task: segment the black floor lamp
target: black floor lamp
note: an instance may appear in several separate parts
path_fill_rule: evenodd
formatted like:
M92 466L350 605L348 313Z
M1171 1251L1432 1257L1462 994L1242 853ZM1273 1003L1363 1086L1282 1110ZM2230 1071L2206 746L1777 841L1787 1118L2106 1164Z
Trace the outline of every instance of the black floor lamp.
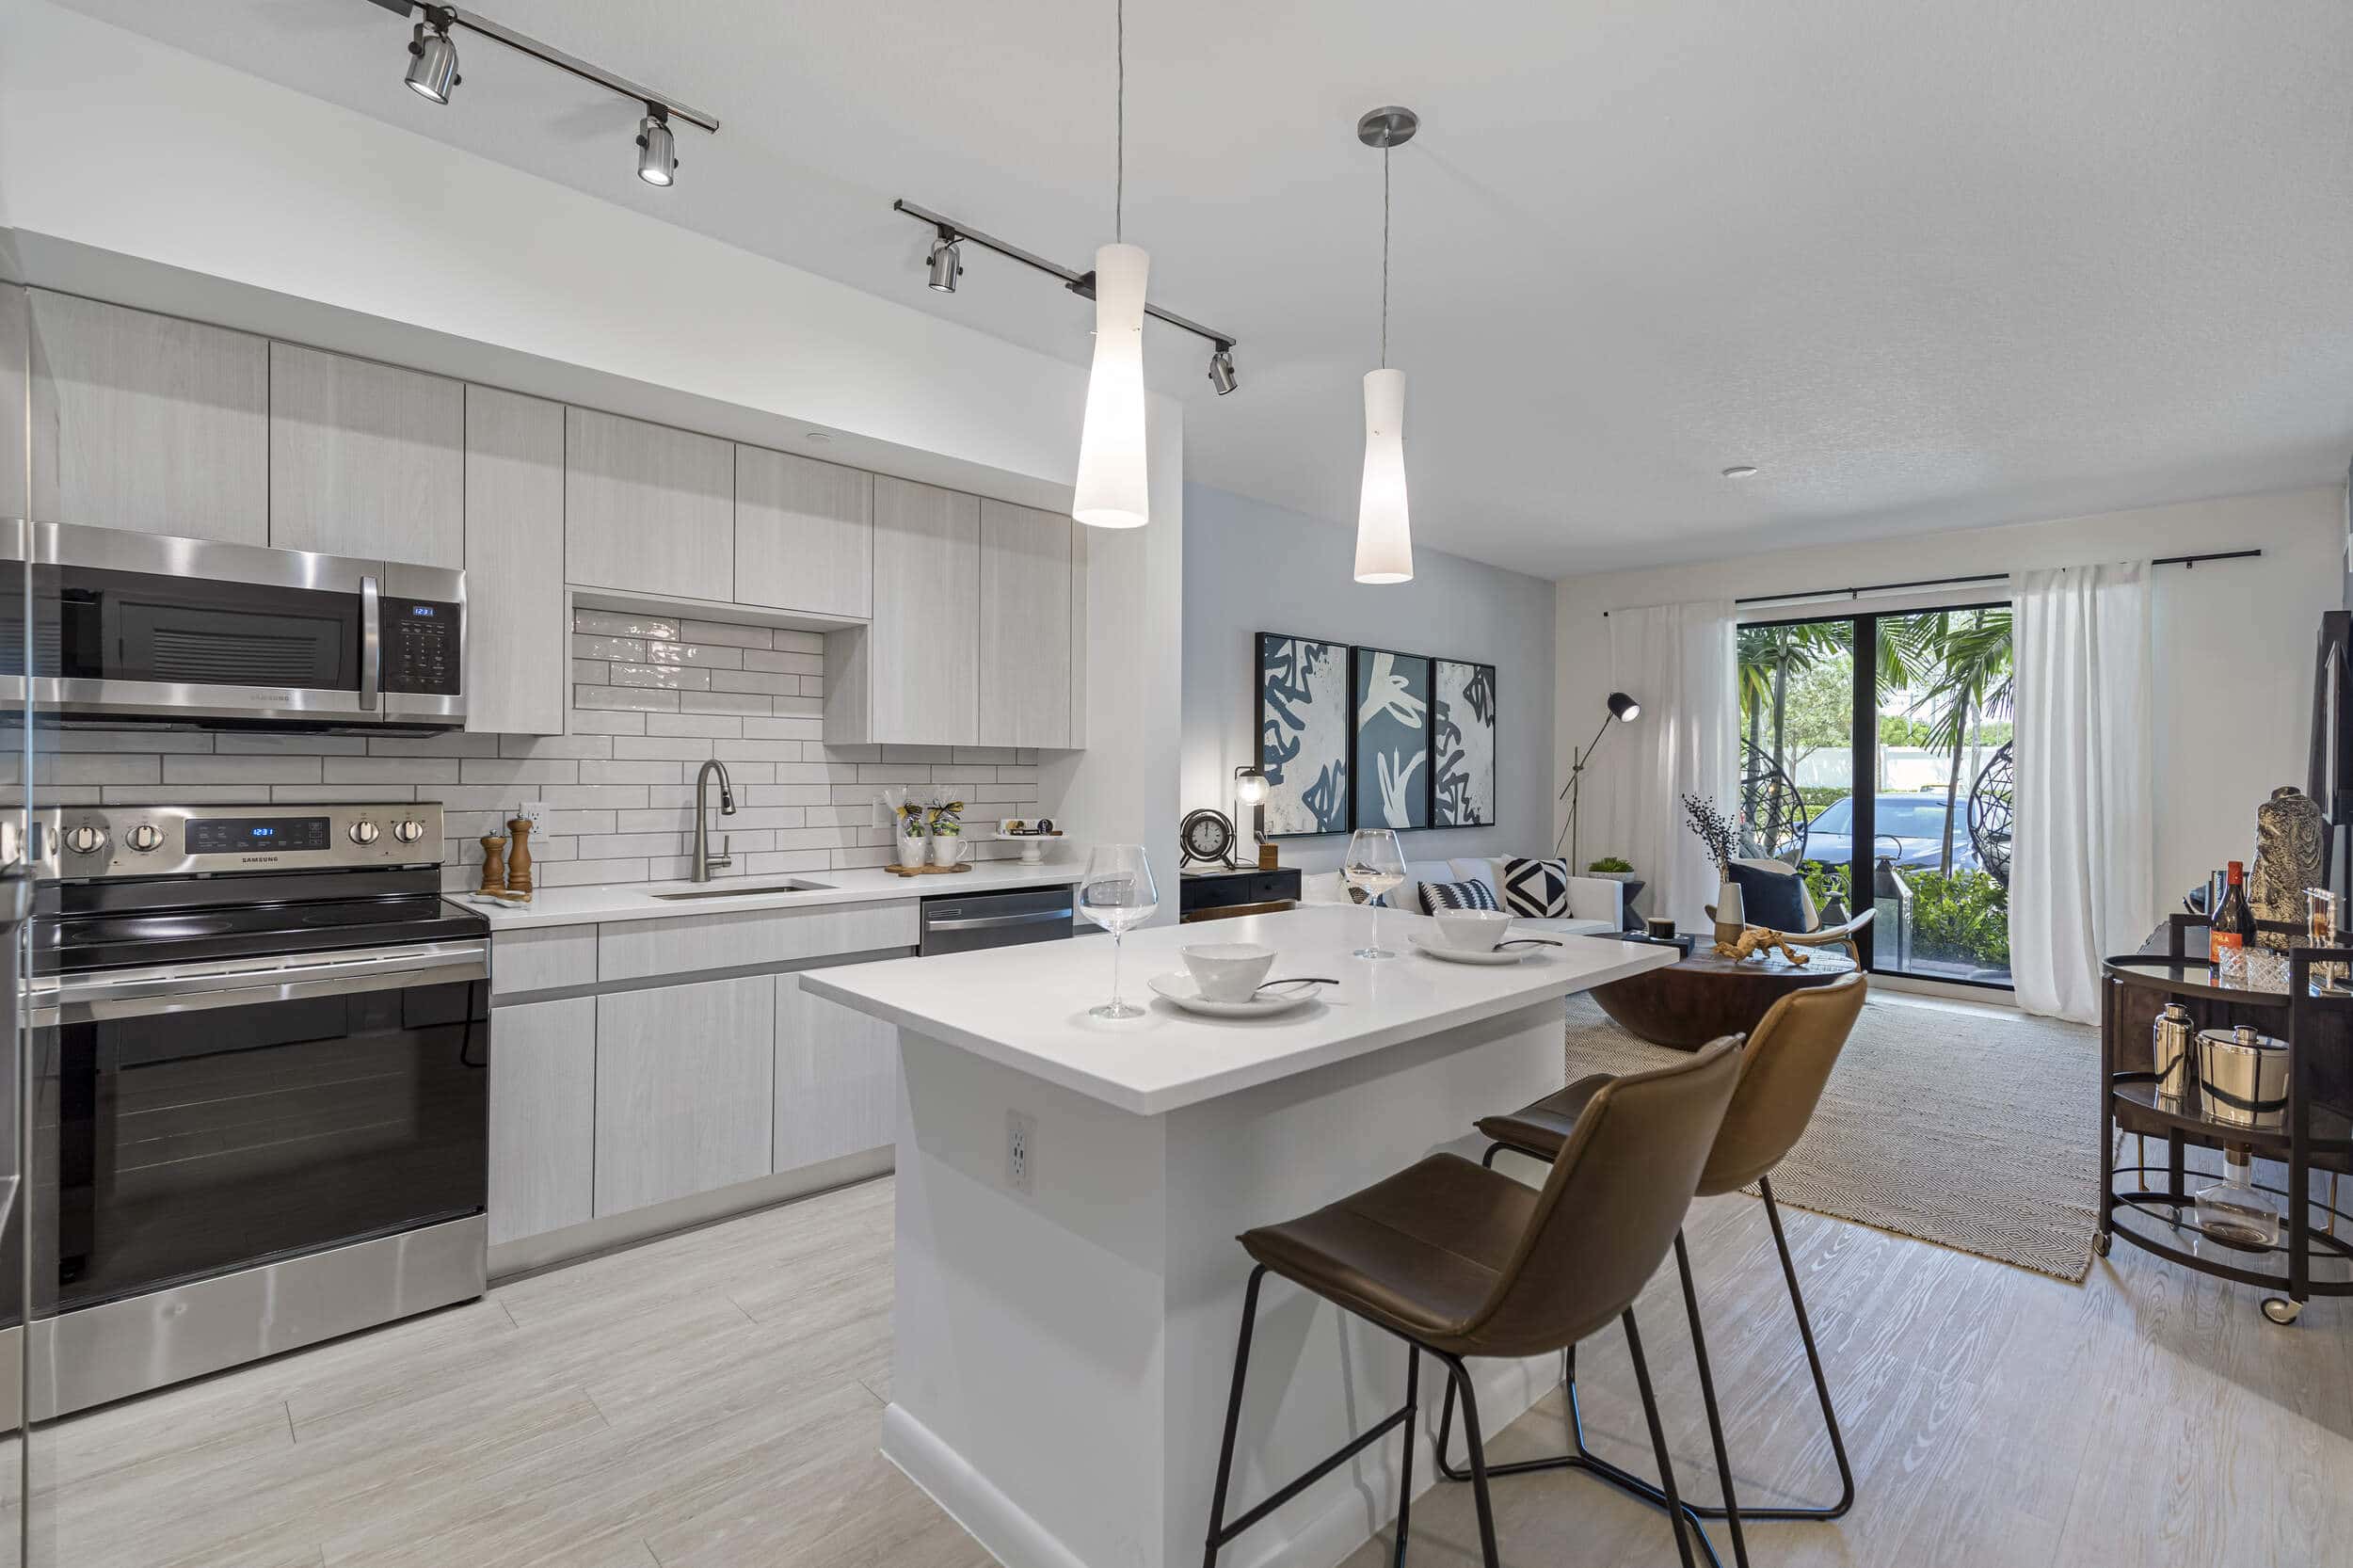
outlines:
M1558 798L1570 801L1570 809L1562 836L1568 840L1570 875L1579 874L1583 869L1577 840L1578 808L1581 802L1581 776L1612 722L1630 722L1639 716L1641 708L1635 699L1624 693L1611 693L1608 698L1608 714L1590 744L1574 753L1572 774Z

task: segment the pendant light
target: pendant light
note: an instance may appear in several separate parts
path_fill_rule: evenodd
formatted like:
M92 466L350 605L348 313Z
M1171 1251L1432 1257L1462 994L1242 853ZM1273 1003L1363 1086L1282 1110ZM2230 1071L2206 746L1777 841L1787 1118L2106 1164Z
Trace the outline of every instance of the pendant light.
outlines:
M1389 260L1389 150L1410 140L1417 129L1417 117L1409 109L1389 105L1365 114L1356 124L1359 140L1383 152L1384 212L1382 264L1381 367L1363 377L1366 428L1354 576L1360 584L1387 584L1410 581L1414 574L1402 433L1405 390L1405 373L1386 365Z
M1072 515L1082 524L1109 528L1140 528L1149 520L1142 339L1149 257L1143 248L1124 244L1124 0L1117 0L1117 110L1114 242L1096 250L1094 280L1096 310L1096 338L1082 428Z

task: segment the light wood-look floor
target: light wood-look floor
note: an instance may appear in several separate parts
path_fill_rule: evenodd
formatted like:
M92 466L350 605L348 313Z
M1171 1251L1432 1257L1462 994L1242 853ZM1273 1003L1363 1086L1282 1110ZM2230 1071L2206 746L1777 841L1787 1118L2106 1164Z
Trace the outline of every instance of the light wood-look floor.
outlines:
M714 1568L864 1564L961 1568L989 1560L874 1450L888 1375L890 1182L885 1179L501 1287L484 1301L65 1422L43 1441L47 1568ZM2336 1561L2353 1536L2353 1311L2317 1301L2291 1330L2263 1322L2251 1293L2119 1249L2082 1288L1808 1214L1787 1214L1861 1482L1861 1502L1843 1524L1757 1526L1752 1556L1763 1564L2242 1565ZM1759 1204L1731 1196L1697 1205L1689 1230L1747 1498L1819 1500L1833 1474ZM1502 1551L1512 1564L1672 1563L1663 1518L1585 1478L1554 1473L1497 1483ZM1640 1308L1681 1477L1711 1487L1686 1336L1670 1270ZM1611 1331L1583 1352L1589 1426L1604 1452L1649 1467L1622 1338ZM1444 1484L1416 1505L1412 1562L1441 1568L1478 1560L1466 1488ZM1498 1459L1559 1441L1557 1395L1497 1442ZM1376 1543L1351 1568L1386 1561Z

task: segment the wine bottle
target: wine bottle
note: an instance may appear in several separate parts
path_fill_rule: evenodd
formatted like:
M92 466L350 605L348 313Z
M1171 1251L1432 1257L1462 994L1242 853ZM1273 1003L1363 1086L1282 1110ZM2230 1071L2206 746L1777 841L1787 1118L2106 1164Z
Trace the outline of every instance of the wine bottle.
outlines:
M2255 920L2244 891L2244 863L2231 860L2227 867L2227 886L2220 904L2209 918L2210 963L2218 967L2243 960L2244 950L2255 934Z

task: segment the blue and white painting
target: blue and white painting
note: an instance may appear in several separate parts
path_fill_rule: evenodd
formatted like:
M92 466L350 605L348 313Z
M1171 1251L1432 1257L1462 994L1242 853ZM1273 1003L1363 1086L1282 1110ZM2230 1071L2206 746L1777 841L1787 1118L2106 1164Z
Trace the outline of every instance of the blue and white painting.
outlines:
M1433 822L1438 827L1486 825L1497 822L1497 700L1496 669L1491 665L1439 660L1434 665Z
M1263 632L1257 637L1257 682L1259 694L1259 765L1268 776L1271 792L1262 810L1268 838L1343 833L1350 830L1348 647Z
M1430 825L1430 789L1432 661L1425 657L1358 647L1354 652L1354 820L1356 827L1422 828Z

